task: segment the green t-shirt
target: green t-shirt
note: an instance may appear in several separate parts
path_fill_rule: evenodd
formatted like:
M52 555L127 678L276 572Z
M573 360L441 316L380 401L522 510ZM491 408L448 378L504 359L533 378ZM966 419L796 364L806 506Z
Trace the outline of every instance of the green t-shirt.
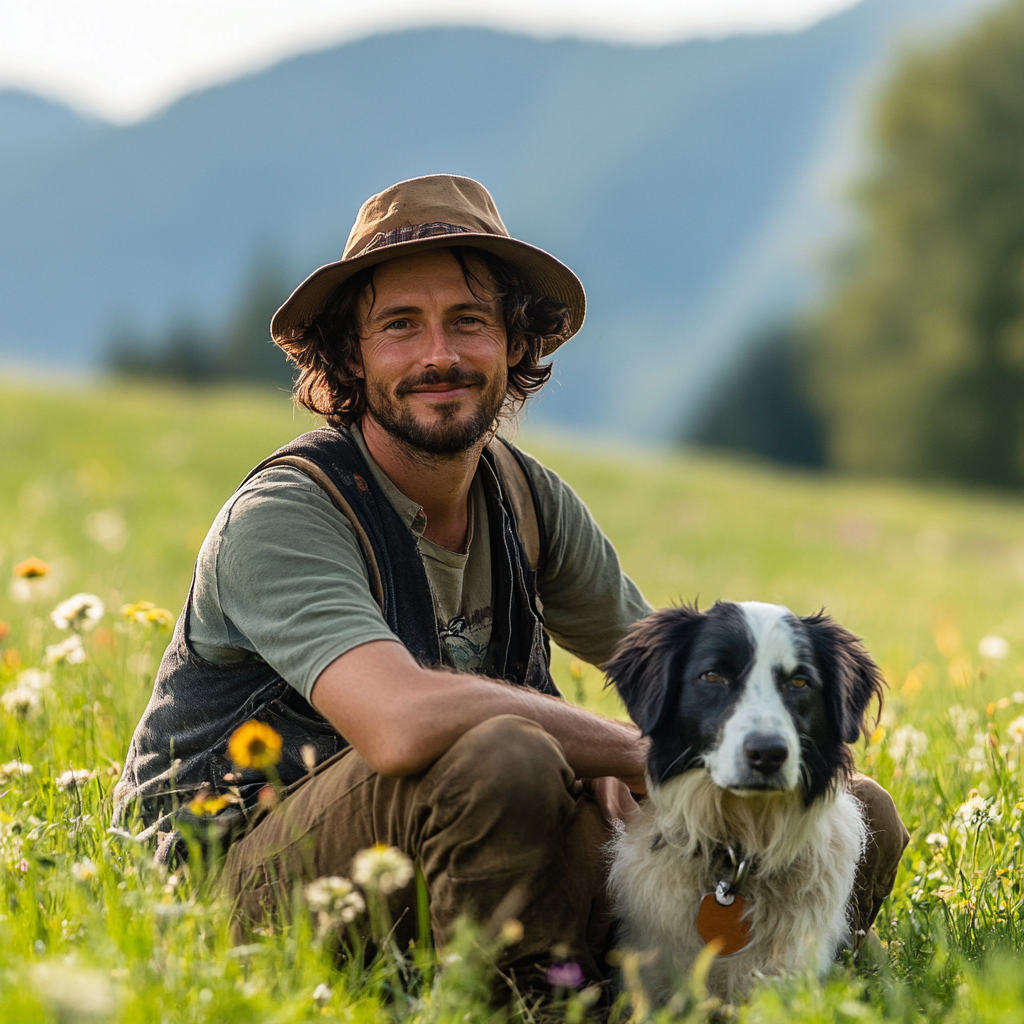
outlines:
M188 637L199 656L214 662L235 662L256 656L266 661L308 700L317 677L331 662L353 648L375 640L396 640L372 595L363 558L353 528L322 489L297 469L276 466L258 474L230 498L218 515L199 552ZM651 610L632 581L622 573L615 551L576 494L558 476L527 455L525 462L536 492L549 546L545 567L537 582L547 631L560 646L593 665L606 661L628 626ZM418 545L432 591L439 632L457 669L478 670L489 640L492 620L490 548L486 504L479 476L470 488L470 523L465 554L449 551L423 538L427 518L421 507L399 491L371 457L357 428L352 431L375 477L401 519L418 538Z

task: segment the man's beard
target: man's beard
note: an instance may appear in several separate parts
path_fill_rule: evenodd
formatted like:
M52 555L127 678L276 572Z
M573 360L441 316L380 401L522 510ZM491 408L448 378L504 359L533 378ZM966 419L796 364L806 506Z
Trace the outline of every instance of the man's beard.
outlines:
M399 383L393 396L385 385L377 381L366 381L366 400L368 411L383 428L396 439L424 454L436 456L453 456L467 451L491 430L504 402L507 382L501 374L489 382L485 374L454 369L446 373L431 369L420 376L407 378ZM399 400L417 386L443 384L458 386L482 386L476 408L468 418L459 418L460 400L433 404L434 422L426 425L418 420L409 406Z

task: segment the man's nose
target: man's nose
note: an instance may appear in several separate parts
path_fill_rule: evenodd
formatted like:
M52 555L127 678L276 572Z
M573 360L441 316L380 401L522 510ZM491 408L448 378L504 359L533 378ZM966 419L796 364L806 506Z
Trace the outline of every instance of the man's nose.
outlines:
M444 323L439 322L429 324L425 336L425 347L422 360L425 366L433 366L442 370L448 369L459 362L459 355L457 349L453 346L451 338Z

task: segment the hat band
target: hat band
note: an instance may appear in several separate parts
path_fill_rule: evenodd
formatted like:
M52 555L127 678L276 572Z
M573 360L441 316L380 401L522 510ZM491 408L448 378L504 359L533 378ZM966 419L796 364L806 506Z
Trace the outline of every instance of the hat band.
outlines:
M434 222L425 224L402 226L387 232L378 232L363 249L360 255L381 248L404 242L442 235L451 235L463 233L472 233L470 229L463 226L441 222Z

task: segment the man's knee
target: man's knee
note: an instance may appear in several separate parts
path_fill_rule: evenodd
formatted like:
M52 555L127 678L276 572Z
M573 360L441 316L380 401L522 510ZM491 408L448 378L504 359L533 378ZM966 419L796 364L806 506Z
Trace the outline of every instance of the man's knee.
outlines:
M857 773L851 782L850 791L862 804L868 833L865 853L858 867L853 904L853 923L855 931L867 932L877 915L883 901L892 890L902 854L909 840L909 835L888 792L875 781Z
M869 833L868 844L875 849L873 858L881 869L891 872L893 878L903 852L909 841L909 834L889 793L873 779L857 774L851 782L850 791L862 804Z
M516 715L503 715L487 720L465 733L431 770L435 789L445 802L457 801L466 812L488 816L497 813L504 817L526 817L538 823L567 814L575 806L570 791L575 775L566 761L560 744L538 724Z
M484 921L496 915L519 917L539 900L552 903L554 914L567 914L569 892L550 893L556 879L563 890L567 835L577 816L576 800L571 792L574 775L558 743L543 728L524 718L503 714L467 731L427 773L429 813L419 854L424 873L431 888L431 907L436 929L444 933L448 923L464 912Z

